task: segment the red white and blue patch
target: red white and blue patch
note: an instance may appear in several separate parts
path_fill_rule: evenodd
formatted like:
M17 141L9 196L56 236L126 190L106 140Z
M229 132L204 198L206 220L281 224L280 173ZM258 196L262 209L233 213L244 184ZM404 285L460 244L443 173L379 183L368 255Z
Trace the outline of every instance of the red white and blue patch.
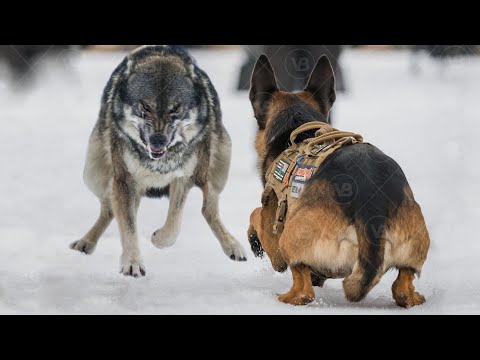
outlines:
M299 164L298 165L295 172L293 176L293 180L291 190L291 196L295 198L299 198L303 190L306 183L313 175L315 170L315 166Z

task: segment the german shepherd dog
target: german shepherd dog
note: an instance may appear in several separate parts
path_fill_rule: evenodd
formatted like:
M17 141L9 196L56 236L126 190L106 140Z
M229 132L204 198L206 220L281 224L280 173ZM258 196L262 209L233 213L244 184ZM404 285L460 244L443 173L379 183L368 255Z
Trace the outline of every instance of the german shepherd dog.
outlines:
M118 222L123 250L121 258L121 274L137 277L145 275L145 268L142 262L138 242L136 216L142 196L154 197L169 196L170 202L166 223L162 228L154 232L151 239L154 245L160 249L174 244L180 231L181 217L188 191L195 185L202 189L204 198L202 213L221 245L226 255L233 260L246 261L245 251L223 225L219 215L219 196L226 183L231 159L231 140L222 123L218 96L209 78L196 64L193 58L181 48L166 46L145 46L132 51L114 71L104 90L99 117L90 138L84 174L85 183L98 198L101 205L100 214L95 224L80 240L70 244L71 248L87 254L93 253L100 237L114 217Z
M281 302L297 305L302 305L313 302L315 295L312 285L322 286L326 278L344 278L343 287L347 299L354 302L361 301L378 282L386 271L392 268L398 269L399 274L392 287L393 297L399 306L408 307L422 304L426 299L415 290L413 283L415 274L419 275L427 256L430 240L420 207L415 200L404 173L396 162L371 144L359 143L342 147L328 156L305 186L299 198L289 203L283 231L280 235L275 235L272 230L278 205L276 195L268 196L262 207L253 211L248 232L250 244L256 256L266 252L275 270L282 272L290 267L293 277L293 285L290 291L277 297ZM324 56L318 61L304 91L297 93L279 92L273 70L267 57L262 55L257 62L252 76L250 98L258 124L256 144L260 174L265 187L265 174L273 162L289 145L290 134L302 124L313 121L325 121L335 100L335 78L328 58ZM306 132L303 139L314 136Z

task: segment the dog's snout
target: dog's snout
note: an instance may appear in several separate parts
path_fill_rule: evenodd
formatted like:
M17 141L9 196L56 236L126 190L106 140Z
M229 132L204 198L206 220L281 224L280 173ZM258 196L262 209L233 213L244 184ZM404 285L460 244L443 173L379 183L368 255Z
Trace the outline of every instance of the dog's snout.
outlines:
M166 147L167 143L167 139L164 135L158 134L154 134L149 137L149 142L151 147L155 149L163 149Z

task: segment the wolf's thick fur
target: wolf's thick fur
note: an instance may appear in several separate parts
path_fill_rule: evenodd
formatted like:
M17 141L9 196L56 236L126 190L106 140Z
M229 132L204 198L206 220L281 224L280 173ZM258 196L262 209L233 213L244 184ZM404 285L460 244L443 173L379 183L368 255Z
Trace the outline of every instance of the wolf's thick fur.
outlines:
M415 274L420 273L428 251L430 240L420 208L415 200L404 173L396 162L371 144L363 143L342 147L327 157L313 176L307 183L299 199L289 201L285 226L281 235L275 235L272 230L277 206L277 198L273 192L269 195L261 208L255 209L251 216L251 224L248 233L255 254L262 254L256 236L270 259L275 270L283 271L290 267L295 283L287 294L279 296L279 301L299 305L314 301L312 282L321 286L326 278L345 278L343 284L346 298L351 301L361 301L391 267L399 269L399 276L392 288L393 295L398 305L407 307L421 304L425 299L416 292L412 283ZM307 87L303 92L293 94L279 91L271 65L266 57L262 56L258 61L253 74L250 97L259 127L256 140L260 174L265 185L265 173L272 163L288 146L290 134L302 124L313 121L325 121L335 100L335 81L332 69L327 57L322 57L313 71ZM296 140L312 137L313 133L305 133Z
M145 46L132 51L114 71L104 90L99 118L91 135L84 174L85 183L100 200L101 208L99 217L93 227L82 239L71 244L73 249L89 254L93 252L100 237L114 217L118 221L123 249L121 260L121 273L137 277L145 274L145 268L142 262L138 245L136 222L137 209L143 196L170 196L170 204L165 225L151 235L153 244L160 248L173 245L180 231L181 217L188 191L195 185L202 189L204 197L202 213L229 258L240 261L246 260L245 252L241 246L226 229L220 219L218 208L219 196L227 181L231 155L231 144L229 136L222 123L218 96L208 77L196 64L192 57L182 49L169 46Z

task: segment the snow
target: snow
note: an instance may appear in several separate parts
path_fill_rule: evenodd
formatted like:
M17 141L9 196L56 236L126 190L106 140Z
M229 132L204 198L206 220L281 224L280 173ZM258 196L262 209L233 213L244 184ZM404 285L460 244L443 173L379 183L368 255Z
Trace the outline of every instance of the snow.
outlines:
M350 93L339 95L334 114L336 127L358 132L398 161L406 173L417 200L422 206L432 240L430 254L416 288L427 297L427 304L408 310L395 307L390 288L396 274L389 272L361 304L350 304L344 298L340 280L329 280L323 289L316 288L317 301L305 307L294 307L277 302L275 294L287 291L292 282L290 273L275 274L267 260L256 259L251 252L247 263L236 263L226 257L201 215L201 193L197 188L191 192L186 206L181 234L173 248L158 250L150 242L150 234L164 223L167 211L167 200L143 200L138 216L139 234L147 275L140 280L119 275L120 242L116 223L110 226L93 255L88 256L69 250L68 244L82 236L94 222L99 210L98 202L82 183L82 174L88 137L96 119L103 85L124 54L86 52L77 54L69 61L58 57L33 67L38 79L29 89L12 91L5 83L0 83L0 162L2 170L0 193L0 313L96 314L367 314L480 313L480 270L480 244L478 232L480 168L478 164L476 131L480 129L478 101L480 76L480 60L472 58L455 60L444 67L429 58L421 58L421 72L415 75L410 71L411 57L408 52L372 52L349 49L342 58ZM250 211L259 204L261 185L256 172L253 142L255 125L247 94L235 92L238 70L243 58L241 50L194 51L201 67L209 74L221 97L225 124L233 139L233 157L229 180L221 199L221 214L229 230L249 249L246 234Z

